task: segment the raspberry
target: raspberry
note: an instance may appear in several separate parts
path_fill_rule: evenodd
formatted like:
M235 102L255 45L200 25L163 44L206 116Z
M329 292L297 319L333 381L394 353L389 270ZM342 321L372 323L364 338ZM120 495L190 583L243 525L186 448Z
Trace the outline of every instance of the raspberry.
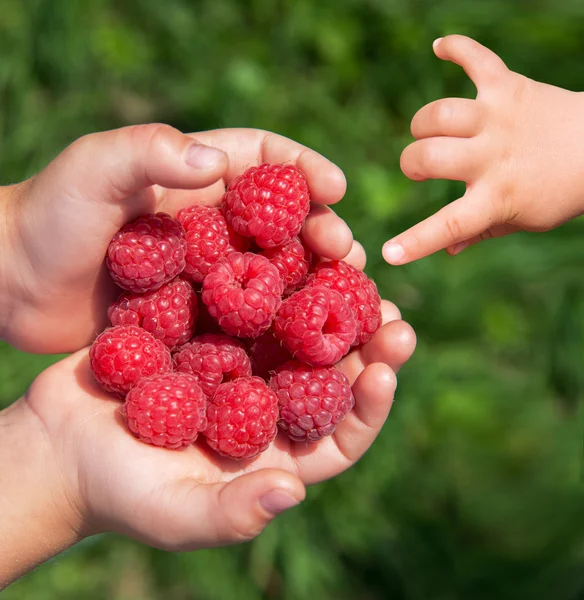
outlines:
M125 395L141 377L146 377L171 371L172 365L170 352L164 344L150 333L136 326L130 325L110 327L100 334L93 343L90 350L90 365L96 379L106 391L119 395Z
M212 266L203 282L202 295L203 302L207 305L210 316L216 320L225 332L236 337L257 337L269 328L281 303L283 284L277 269L265 257L251 253L232 252L221 259Z
M208 426L204 434L210 447L222 455L237 459L251 458L267 449L277 434L278 402L275 394L259 377L249 377L221 384L217 389L214 397L207 407Z
M267 380L271 377L271 373L282 364L291 359L290 354L275 337L273 328L271 328L259 337L251 340L248 346L248 352L252 368L252 373Z
M295 442L314 442L333 433L338 423L342 421L354 406L354 397L347 377L334 367L312 367L293 360L281 366L268 384L277 394L280 411L279 427Z
M171 349L188 342L194 334L196 318L198 313L196 293L188 282L177 278L158 289L141 295L130 292L123 293L108 309L108 317L112 325L135 325L140 326L162 342Z
M182 373L164 373L141 379L128 393L123 409L128 427L137 438L146 443L171 449L182 448L194 442L200 432L206 430L206 398L195 377Z
M251 365L244 346L240 341L226 335L207 334L198 337L178 350L174 355L175 367L177 371L192 374L196 378L207 397L212 398L218 386L222 383L242 377L251 377Z
M284 245L264 250L260 254L267 257L274 266L276 266L284 282L284 294L287 295L302 287L306 280L312 256L311 252L304 246L298 237L294 237Z
M262 249L282 245L299 233L310 208L310 195L305 176L298 168L292 165L277 165L264 164L250 168L231 182L223 197L223 208L227 221L238 234L253 238Z
M274 329L276 336L296 358L311 365L320 366L332 365L347 353L356 336L356 322L347 303L339 293L325 287L314 286L302 289L292 295L283 302L274 322Z
M219 208L195 205L183 209L178 212L177 218L185 230L185 238L187 243L185 272L193 281L198 283L202 282L210 267L220 258L233 251L246 252L249 247L249 240L235 233L227 223L225 217Z
M306 286L324 286L337 291L342 294L345 300L351 308L357 324L357 334L355 345L367 343L381 325L381 300L375 283L364 273L344 261L327 261L318 264L308 279Z
M178 221L167 214L162 212L154 214L146 214L124 225L113 237L107 251L106 264L115 283L126 290L141 293L157 289L180 274L185 268L186 243L182 226Z

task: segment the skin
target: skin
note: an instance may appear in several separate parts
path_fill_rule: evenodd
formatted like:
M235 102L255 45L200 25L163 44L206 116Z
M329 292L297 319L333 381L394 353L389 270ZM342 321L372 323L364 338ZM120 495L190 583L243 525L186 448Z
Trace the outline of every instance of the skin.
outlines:
M276 515L304 500L306 486L331 478L353 465L372 444L388 416L396 386L396 373L415 351L415 334L394 305L383 300L383 325L368 344L349 353L338 366L351 381L357 405L331 437L311 446L292 444L283 435L256 460L236 462L214 455L202 441L180 452L146 446L127 433L120 412L120 403L100 390L90 372L86 345L105 324L103 316L116 291L103 273L102 261L111 236L126 221L146 211L163 210L173 214L183 206L196 202L218 204L225 184L249 166L263 162L295 162L307 176L315 205L302 233L313 251L330 258L345 258L360 269L365 266L365 253L344 223L326 205L339 201L346 190L343 173L320 155L285 138L257 130L221 130L187 136L164 125L146 125L92 135L75 142L33 179L0 191L5 244L1 257L2 304L9 318L1 325L6 339L18 347L37 352L78 351L48 369L35 380L25 396L0 413L0 541L0 588L87 536L100 532L117 532L166 550L183 551L247 541L258 535ZM195 139L201 167L188 166L184 160ZM222 149L202 159L201 143Z
M476 99L448 98L437 100L423 107L413 118L411 128L415 141L403 151L400 168L412 180L443 179L463 181L467 184L464 196L386 243L383 249L384 260L394 265L406 264L442 249L453 255L482 240L521 231L548 231L584 213L584 154L580 146L584 133L584 95L537 82L509 70L498 56L483 46L464 36L452 35L434 41L434 51L438 58L460 65L478 89Z

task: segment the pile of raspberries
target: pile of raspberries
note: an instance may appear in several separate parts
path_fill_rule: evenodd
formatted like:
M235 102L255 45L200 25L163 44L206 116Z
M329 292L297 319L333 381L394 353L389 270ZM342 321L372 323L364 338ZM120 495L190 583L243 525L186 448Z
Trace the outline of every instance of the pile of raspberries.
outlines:
M293 165L265 164L250 168L230 183L219 207L194 205L179 211L176 218L164 213L146 214L126 224L112 238L105 261L112 278L123 291L107 312L111 326L97 336L90 350L91 369L102 388L125 402L122 411L129 430L143 442L175 450L195 443L200 433L211 448L224 456L236 459L252 458L269 447L280 430L294 442L315 442L332 433L355 403L348 379L334 365L353 347L366 343L381 325L380 298L375 284L363 273L343 261L323 261L308 250L299 235L310 208L309 189L304 174Z

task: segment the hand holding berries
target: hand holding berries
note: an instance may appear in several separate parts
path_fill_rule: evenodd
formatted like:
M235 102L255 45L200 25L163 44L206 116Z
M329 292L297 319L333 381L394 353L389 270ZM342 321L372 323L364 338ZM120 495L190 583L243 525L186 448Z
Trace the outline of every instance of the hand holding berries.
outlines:
M193 439L196 427L183 427L185 413L196 419L182 387L169 384L177 364L174 357L169 371L138 380L125 404L102 390L90 371L87 351L82 351L54 365L39 377L20 405L30 407L43 426L54 461L57 481L72 510L71 524L81 536L102 531L115 531L167 550L190 550L245 540L257 535L275 515L304 499L304 486L330 478L351 466L369 447L387 416L395 387L395 372L413 351L414 335L391 304L382 302L383 325L365 345L356 345L337 365L351 383L355 404L333 433L310 445L294 442L281 431L267 449L250 460L236 461L213 452L200 430L195 441L179 451L161 449L137 440L126 431L124 413L132 415L134 429L148 438L150 430L159 442L174 444ZM173 216L190 205L219 207L222 193L217 185L208 186L213 177L231 181L249 165L280 162L298 167L305 175L313 206L299 237L317 259L342 260L352 248L350 231L325 205L337 202L345 191L342 173L320 156L280 136L251 130L208 132L196 135L196 143L227 149L231 160L218 170L189 171L185 156L194 139L163 127L150 126L145 137L141 128L91 136L65 153L30 185L15 191L15 205L23 205L21 256L27 256L26 271L38 273L39 291L30 288L25 311L14 313L19 346L54 352L77 348L104 326L107 308L121 294L102 267L107 245L118 229L149 211ZM195 312L207 313L198 291L198 307L189 301L190 291L176 281L199 285L185 272L152 292L126 292L111 313L119 315L119 325L143 328L177 358L188 332L192 345L203 331ZM252 368L274 370L279 363L257 362L274 330L272 324L264 335L241 342L252 356ZM227 364L219 386L249 381L247 373L239 380ZM271 261L268 251L258 250L253 240L250 248L233 247L233 252L258 251ZM329 418L319 413L313 421L318 428ZM129 349L140 365L140 348ZM187 293L164 292L175 285ZM282 362L291 359L280 344ZM185 144L174 145L175 132ZM65 186L69 195L63 200L61 191ZM64 211L53 212L57 201ZM309 395L303 405L313 405Z

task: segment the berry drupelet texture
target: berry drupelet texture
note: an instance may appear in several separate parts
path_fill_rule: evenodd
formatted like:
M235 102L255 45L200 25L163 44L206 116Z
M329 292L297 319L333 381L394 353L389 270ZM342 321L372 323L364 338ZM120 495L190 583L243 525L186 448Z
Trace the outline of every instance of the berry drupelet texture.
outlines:
M207 409L208 426L205 432L206 440L210 447L222 455L236 459L249 459L266 450L277 434L278 402L275 393L258 377L237 379L220 385Z
M260 248L269 248L284 244L299 233L310 208L310 194L305 175L294 165L270 164L263 164L256 167L251 167L230 183L223 197L223 208L227 221L238 234L254 239Z
M348 304L339 293L326 287L306 287L293 294L283 302L274 322L275 335L291 353L294 358L315 366L327 366L338 362L349 350L356 337L356 323Z
M185 269L186 242L182 225L175 219L165 213L143 215L123 226L114 236L108 247L106 258L106 264L115 283L125 290L141 293L157 289L180 274Z
M229 381L242 377L250 377L252 373L250 361L243 344L238 340L229 336L220 334L205 334L196 338L191 342L181 347L173 356L176 371L192 374L196 378L207 397L211 399L220 384Z
M310 275L306 283L307 287L314 286L324 286L341 293L351 309L357 325L357 336L354 343L356 345L363 344L369 341L381 324L381 300L375 283L364 273L344 261L323 261L314 268L314 272Z
M267 258L250 252L244 254L233 252L224 257L212 266L203 282L202 299L211 317L216 320L223 331L230 335L242 338L257 337L269 328L281 303L283 284L278 271Z
M341 422L354 406L354 397L347 377L334 367L312 367L294 360L279 367L268 385L277 394L280 412L279 427L295 442L314 442L334 433L337 425Z
M165 373L142 379L132 388L126 397L123 412L129 429L137 438L146 443L170 449L182 448L191 444L197 439L199 432L206 430L206 397L194 376L182 373Z
M90 365L95 378L105 390L119 396L124 396L140 378L168 372L172 370L172 363L170 351L163 343L148 332L135 325L110 327L98 336L90 348Z
M183 209L178 212L177 218L184 228L186 243L186 258L185 275L197 283L201 283L212 265L225 255L235 251L244 252L248 250L250 244L250 240L239 235L228 224L221 210L216 207L194 205Z
M268 258L273 265L277 268L284 282L284 295L288 295L302 287L307 279L307 275L311 265L312 253L305 246L298 237L294 237L284 245L264 250L259 253Z
M129 292L124 293L108 308L108 317L112 325L137 325L149 332L171 349L188 342L194 334L198 311L197 296L190 283L178 278L165 284L157 290L140 294Z

